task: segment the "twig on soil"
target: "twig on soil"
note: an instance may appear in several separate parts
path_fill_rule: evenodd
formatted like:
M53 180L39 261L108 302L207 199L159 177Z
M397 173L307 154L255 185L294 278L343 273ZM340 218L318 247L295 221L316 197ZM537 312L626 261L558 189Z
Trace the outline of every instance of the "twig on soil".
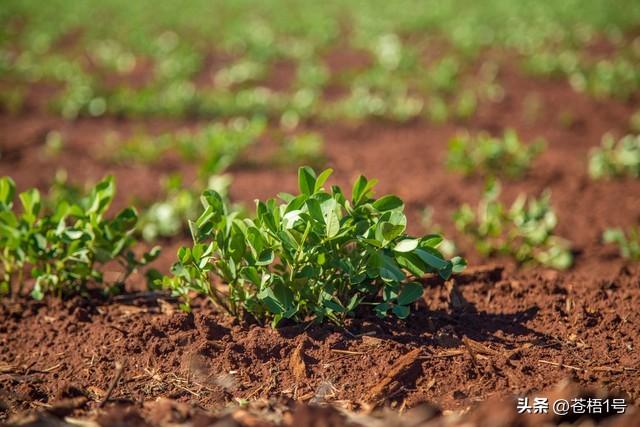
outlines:
M32 369L34 362L26 366L19 367L19 366L4 363L0 364L0 374L21 375L27 376L34 374L47 374L53 372L64 365L60 363L44 369Z
M408 353L398 358L381 381L371 388L365 400L375 404L385 393L385 392L397 378L408 370L419 358L422 349L417 348L412 350Z
M590 368L585 368L569 365L562 363L554 362L541 359L537 362L544 364L554 366L561 368L565 368L577 371L582 371L587 372L591 371L600 372L612 372L617 373L630 372L634 372L639 370L637 368L625 367L618 368L603 366L594 367Z
M334 352L334 353L350 355L363 355L367 353L362 352L345 350L337 349L330 349L330 351Z
M445 358L458 356L466 354L466 351L462 350L451 350L441 353L433 354L426 356L420 356L419 359L422 360L427 360L437 358Z
M58 369L62 366L62 363L58 363L58 364L52 366L48 368L46 368L42 370L33 370L33 372L44 373L49 373L54 371Z
M493 349L479 342L469 338L465 336L462 341L476 353L482 354L490 356L499 356L504 357L509 353L503 353L499 351Z
M184 386L183 386L177 382L172 382L173 385L187 392L196 397L200 397L200 394Z
M74 426L83 427L100 427L100 425L94 421L83 419L69 417L65 417L64 420L67 423Z
M554 366L561 368L567 368L573 370L580 371L584 371L585 369L578 367L561 363L549 361L541 359L537 362L544 364Z
M463 336L462 341L471 358L472 363L476 371L477 371L479 367L478 364L476 354L474 350L471 346L468 339L466 339L468 338Z
M115 362L115 373L113 378L109 386L105 395L98 405L99 408L102 408L110 398L114 390L122 375L123 371L123 365L119 362Z

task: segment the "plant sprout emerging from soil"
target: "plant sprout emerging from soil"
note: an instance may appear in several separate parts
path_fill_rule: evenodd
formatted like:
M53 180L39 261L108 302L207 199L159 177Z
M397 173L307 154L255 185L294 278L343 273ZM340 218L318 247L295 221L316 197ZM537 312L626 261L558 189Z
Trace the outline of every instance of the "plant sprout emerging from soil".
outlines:
M633 261L640 261L640 228L636 226L626 230L619 228L612 228L608 229L603 233L602 238L605 243L614 243L618 246L620 254L623 258L629 259Z
M42 212L44 203L38 190L30 189L17 195L22 205L21 213L17 213L13 203L16 187L10 177L1 177L0 182L0 233L1 261L0 290L2 294L22 293L27 276L35 280L31 294L35 299L41 299L45 293L53 293L60 296L82 291L88 282L103 283L103 275L95 266L117 260L123 267L122 277L115 285L121 284L137 267L145 265L157 257L159 249L155 248L138 259L129 249L136 242L131 236L137 221L137 212L132 208L126 208L112 219L104 218L114 195L115 187L113 179L109 177L98 183L87 196L76 203L61 199L52 212Z
M589 161L589 174L594 179L625 177L640 178L640 135L628 135L616 141L612 135L608 134L603 137L601 146L592 150Z
M501 138L493 137L486 133L481 133L473 137L467 133L458 135L450 140L448 150L447 165L450 169L459 171L467 176L475 174L486 176L504 176L508 178L520 178L528 171L533 161L544 149L546 144L541 139L527 145L523 144L514 130L506 130Z
M178 260L172 269L173 276L163 278L163 284L187 302L191 290L203 294L235 316L246 312L258 319L270 319L275 327L282 319L301 321L309 318L339 322L362 305L371 306L378 316L383 317L390 312L401 319L409 316L411 304L422 296L423 286L416 279L427 273L436 273L445 280L466 266L462 258L445 259L436 248L443 238L437 234L414 238L407 235L403 201L393 195L373 198L372 191L376 181L360 176L353 185L351 199L347 199L341 188L332 185L330 192L323 188L332 171L328 169L318 175L308 166L299 170L299 195L281 193L278 200L257 201L255 218L240 219L235 213L228 210L221 196L216 191L205 191L202 196L204 211L196 221L190 223L194 244L178 250ZM214 274L229 286L225 293L213 278Z
M565 269L571 266L573 259L568 242L553 233L558 220L550 202L550 192L546 191L539 199L528 199L523 195L519 196L508 209L498 199L501 187L497 181L489 181L483 197L475 211L467 203L454 213L455 224L458 229L473 238L476 248L483 256L501 255L512 256L519 264L541 264L557 269Z

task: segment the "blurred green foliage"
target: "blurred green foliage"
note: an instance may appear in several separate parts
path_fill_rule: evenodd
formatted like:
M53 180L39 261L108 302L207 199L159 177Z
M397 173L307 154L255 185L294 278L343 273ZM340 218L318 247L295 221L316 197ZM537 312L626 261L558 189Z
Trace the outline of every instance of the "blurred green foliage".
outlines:
M439 122L453 112L462 118L474 113L476 103L500 93L499 85L489 81L475 82L462 98L455 96L472 64L487 47L502 46L517 53L525 70L548 77L565 76L575 89L600 97L628 97L640 87L640 42L627 34L640 20L640 4L633 0L620 0L613 8L609 0L515 2L508 0L438 2L417 0L347 2L343 0L313 2L308 0L251 2L246 0L222 1L141 1L107 0L100 2L5 0L0 15L0 77L14 82L16 88L0 97L3 108L13 111L21 109L24 88L36 82L62 83L50 106L64 116L116 114L133 116L150 115L225 117L262 113L292 123L312 117L332 118L338 115L357 120L371 116L403 121L423 115ZM294 67L286 88L271 83L283 62ZM596 42L609 46L610 54L594 58L586 49ZM328 86L341 87L343 96L329 100L323 95ZM341 58L337 70L328 59L333 51ZM367 60L353 59L355 51L366 54Z
M557 217L551 203L551 194L547 190L538 198L529 198L524 195L519 196L510 207L505 206L499 199L501 188L497 181L489 181L483 197L475 210L466 203L454 213L454 221L457 229L472 238L479 253L485 256L506 255L511 257L520 264L541 264L557 269L567 269L573 264L573 258L569 242L554 234L557 223Z

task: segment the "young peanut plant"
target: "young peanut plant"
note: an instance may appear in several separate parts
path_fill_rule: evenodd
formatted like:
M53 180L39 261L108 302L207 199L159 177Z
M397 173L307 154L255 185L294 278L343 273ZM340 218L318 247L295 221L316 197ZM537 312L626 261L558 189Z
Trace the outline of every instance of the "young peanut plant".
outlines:
M521 141L514 130L506 130L502 138L492 137L484 132L474 136L463 134L459 135L450 140L448 150L448 156L446 162L447 167L460 172L467 176L475 174L483 176L502 176L513 179L522 177L529 169L533 161L545 149L545 144L541 139L525 146Z
M513 257L520 264L541 264L557 269L565 269L571 266L573 259L568 242L553 233L558 220L550 203L550 192L545 192L540 198L527 200L523 195L517 198L510 208L505 207L498 199L500 191L499 182L490 182L475 212L467 203L454 213L455 224L458 229L472 238L479 253L486 256L502 254Z
M603 137L601 146L592 150L589 161L589 174L594 179L600 179L626 177L640 178L640 135L628 135L617 141L609 133Z
M634 261L640 261L640 228L636 226L626 230L619 228L612 228L608 229L603 233L602 238L604 243L615 243L618 247L620 255L624 258Z
M270 319L275 327L283 318L301 321L309 318L339 322L361 305L371 306L377 315L384 317L390 312L401 319L409 316L411 304L422 296L423 288L416 280L427 273L434 273L445 279L464 268L466 262L462 258L445 259L436 248L442 239L438 234L414 238L407 235L403 201L390 194L376 199L371 194L376 181L362 176L354 183L350 200L337 185L328 191L323 187L332 170L328 169L318 175L308 166L299 169L299 195L281 193L278 200L257 201L255 217L242 219L228 209L221 196L216 191L206 191L202 196L204 211L196 221L190 223L194 244L180 249L170 277L163 278L163 285L187 301L191 290L203 294L235 316L245 311L258 319ZM214 275L227 285L226 293L214 280Z
M113 261L119 262L122 267L122 277L116 285L121 284L135 269L152 261L160 252L156 247L138 260L130 249L135 242L131 236L137 221L137 212L131 208L126 208L112 219L105 218L105 214L114 196L115 186L111 177L99 182L88 195L76 203L61 199L52 212L43 212L43 201L38 190L31 189L17 195L22 205L19 214L13 205L16 186L9 177L1 177L0 182L0 257L0 293L7 295L22 293L25 282L30 277L35 281L30 295L40 300L47 292L61 296L83 291L88 282L103 283L103 276L97 266Z

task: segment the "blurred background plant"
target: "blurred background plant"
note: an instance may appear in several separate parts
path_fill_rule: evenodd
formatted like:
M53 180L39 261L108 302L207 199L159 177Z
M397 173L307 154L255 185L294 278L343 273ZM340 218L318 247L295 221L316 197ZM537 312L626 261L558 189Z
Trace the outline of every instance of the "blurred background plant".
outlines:
M475 210L466 203L454 213L454 221L457 229L472 239L478 252L485 256L506 255L511 257L521 264L540 264L559 269L566 269L572 265L573 259L569 242L554 234L558 219L550 203L551 194L547 190L538 198L531 198L521 194L508 209L498 200L501 190L500 182L491 180L487 184L483 197Z
M589 163L589 174L594 179L618 178L623 177L640 178L640 135L629 135L617 140L610 134L606 134L602 140L601 146L593 149L590 154Z

